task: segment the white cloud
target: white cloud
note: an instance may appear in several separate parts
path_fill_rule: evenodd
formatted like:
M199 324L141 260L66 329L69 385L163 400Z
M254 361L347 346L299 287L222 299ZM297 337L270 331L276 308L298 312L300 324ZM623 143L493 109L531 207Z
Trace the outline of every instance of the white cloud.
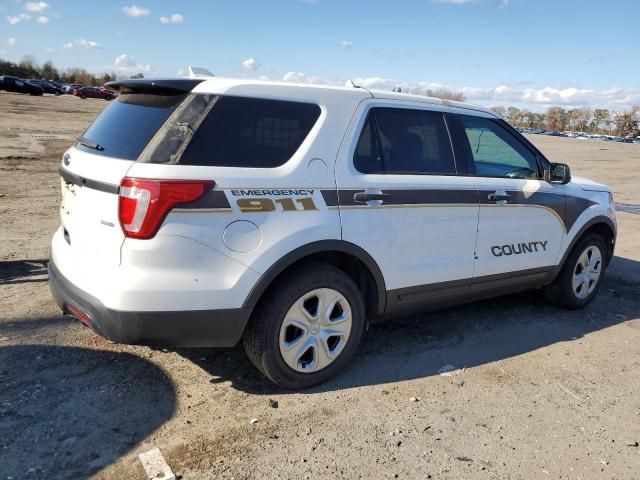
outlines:
M47 9L49 6L49 4L45 2L41 1L37 2L27 2L25 5L25 9L28 11L36 13L40 13Z
M130 56L125 53L117 56L114 61L114 64L108 67L114 69L120 73L125 74L134 74L140 72L146 73L151 71L152 69L151 65L147 64L141 64L136 62L135 57Z
M280 80L288 82L351 86L351 81L357 85L366 88L376 90L391 91L396 87L400 87L402 92L424 94L428 90L437 90L443 88L462 92L469 103L481 104L486 106L501 105L512 105L526 108L536 111L542 111L551 106L561 106L565 108L586 107L608 107L621 109L640 104L640 88L613 88L602 90L572 87L562 88L548 86L537 88L523 88L517 85L508 85L504 84L493 87L461 86L450 85L434 82L402 82L392 78L376 77L357 77L350 80L340 79L330 79L313 76L308 76L301 72L290 71L284 74Z
M184 18L181 14L177 13L173 13L170 17L161 16L160 18L160 22L164 24L170 24L168 23L178 24L184 22Z
M101 44L97 42L89 40L85 40L84 38L79 40L76 44L77 45L84 48L92 48L90 49L98 48L102 48Z
M116 58L114 62L114 66L118 68L128 67L135 66L135 62L133 58L126 54L122 54L117 57Z
M148 16L150 13L150 9L142 7L138 7L134 4L132 5L123 7L122 10L125 15L131 17L137 17Z
M17 41L15 37L10 37L7 42L8 45L12 47L16 45L17 43Z
M73 42L72 41L64 43L62 46L68 49L76 47L79 47L91 49L99 49L103 48L102 44L98 42L82 38Z
M283 81L288 82L304 82L306 78L305 74L300 72L287 72L283 77Z
M352 48L353 47L353 43L349 41L345 40L341 40L343 41L339 42L339 46L344 49Z
M242 68L243 68L245 72L250 73L254 72L258 70L259 66L258 62L252 57L250 57L242 62Z
M30 20L31 16L28 14L20 13L20 14L13 16L8 16L6 17L9 24L13 25L21 22Z
M37 17L36 21L41 24L45 24L49 23L50 19L49 17L42 15Z

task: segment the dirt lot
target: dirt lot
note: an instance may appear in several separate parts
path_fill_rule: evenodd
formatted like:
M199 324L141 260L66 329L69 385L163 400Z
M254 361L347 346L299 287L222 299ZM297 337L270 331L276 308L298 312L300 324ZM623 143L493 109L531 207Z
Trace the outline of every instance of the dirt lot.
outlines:
M45 269L49 239L58 224L59 181L56 170L63 151L107 103L103 101L0 94L0 480L24 478L146 478L136 455L158 446L175 472L185 478L508 478L639 478L640 472L640 215L619 212L620 231L615 260L598 298L585 311L567 312L547 305L536 291L372 326L366 335L357 361L333 382L303 393L276 390L253 369L241 350L184 349L169 351L109 344L78 323L61 316L49 294ZM574 174L596 178L615 187L617 202L640 205L640 146L535 136L531 139L553 159L571 164ZM460 369L448 377L438 373L445 364Z

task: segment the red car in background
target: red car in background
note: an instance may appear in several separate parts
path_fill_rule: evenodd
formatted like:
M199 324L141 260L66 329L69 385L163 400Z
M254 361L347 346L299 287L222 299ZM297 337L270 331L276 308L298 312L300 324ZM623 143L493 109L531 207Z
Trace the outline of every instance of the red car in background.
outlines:
M79 97L83 99L90 98L101 98L109 101L116 97L115 92L101 87L82 87L73 89L73 95Z

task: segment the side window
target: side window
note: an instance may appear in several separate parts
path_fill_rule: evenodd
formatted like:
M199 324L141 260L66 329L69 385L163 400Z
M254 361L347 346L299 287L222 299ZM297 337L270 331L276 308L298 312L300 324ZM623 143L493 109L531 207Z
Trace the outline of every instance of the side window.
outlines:
M273 168L284 164L294 155L316 122L320 114L320 106L313 104L275 100L223 96L216 101L202 120L179 160L180 164L193 165L222 166L260 168Z
M371 113L369 113L354 153L354 166L359 172L366 173L377 173L384 172L384 166L380 152L374 117Z
M464 129L477 175L487 177L532 178L538 178L538 168L535 155L496 121L485 118L463 115L458 115Z
M450 142L442 114L437 112L395 108L372 108L369 113L354 153L354 166L360 173L415 174L456 174L456 169Z
M19 80L15 80L15 84L18 86L24 86L24 82L23 82Z

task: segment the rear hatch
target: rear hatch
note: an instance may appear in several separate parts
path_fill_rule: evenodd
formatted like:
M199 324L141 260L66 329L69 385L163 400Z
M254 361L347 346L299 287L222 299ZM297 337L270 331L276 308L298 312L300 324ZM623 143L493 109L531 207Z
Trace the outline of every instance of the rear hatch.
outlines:
M112 84L121 93L99 116L79 139L76 144L65 153L60 169L62 192L60 215L65 237L74 258L79 261L85 261L92 265L118 265L120 261L120 250L125 238L118 219L119 189L120 183L149 141L175 109L181 104L187 94L200 80L185 80L164 81L126 81Z

